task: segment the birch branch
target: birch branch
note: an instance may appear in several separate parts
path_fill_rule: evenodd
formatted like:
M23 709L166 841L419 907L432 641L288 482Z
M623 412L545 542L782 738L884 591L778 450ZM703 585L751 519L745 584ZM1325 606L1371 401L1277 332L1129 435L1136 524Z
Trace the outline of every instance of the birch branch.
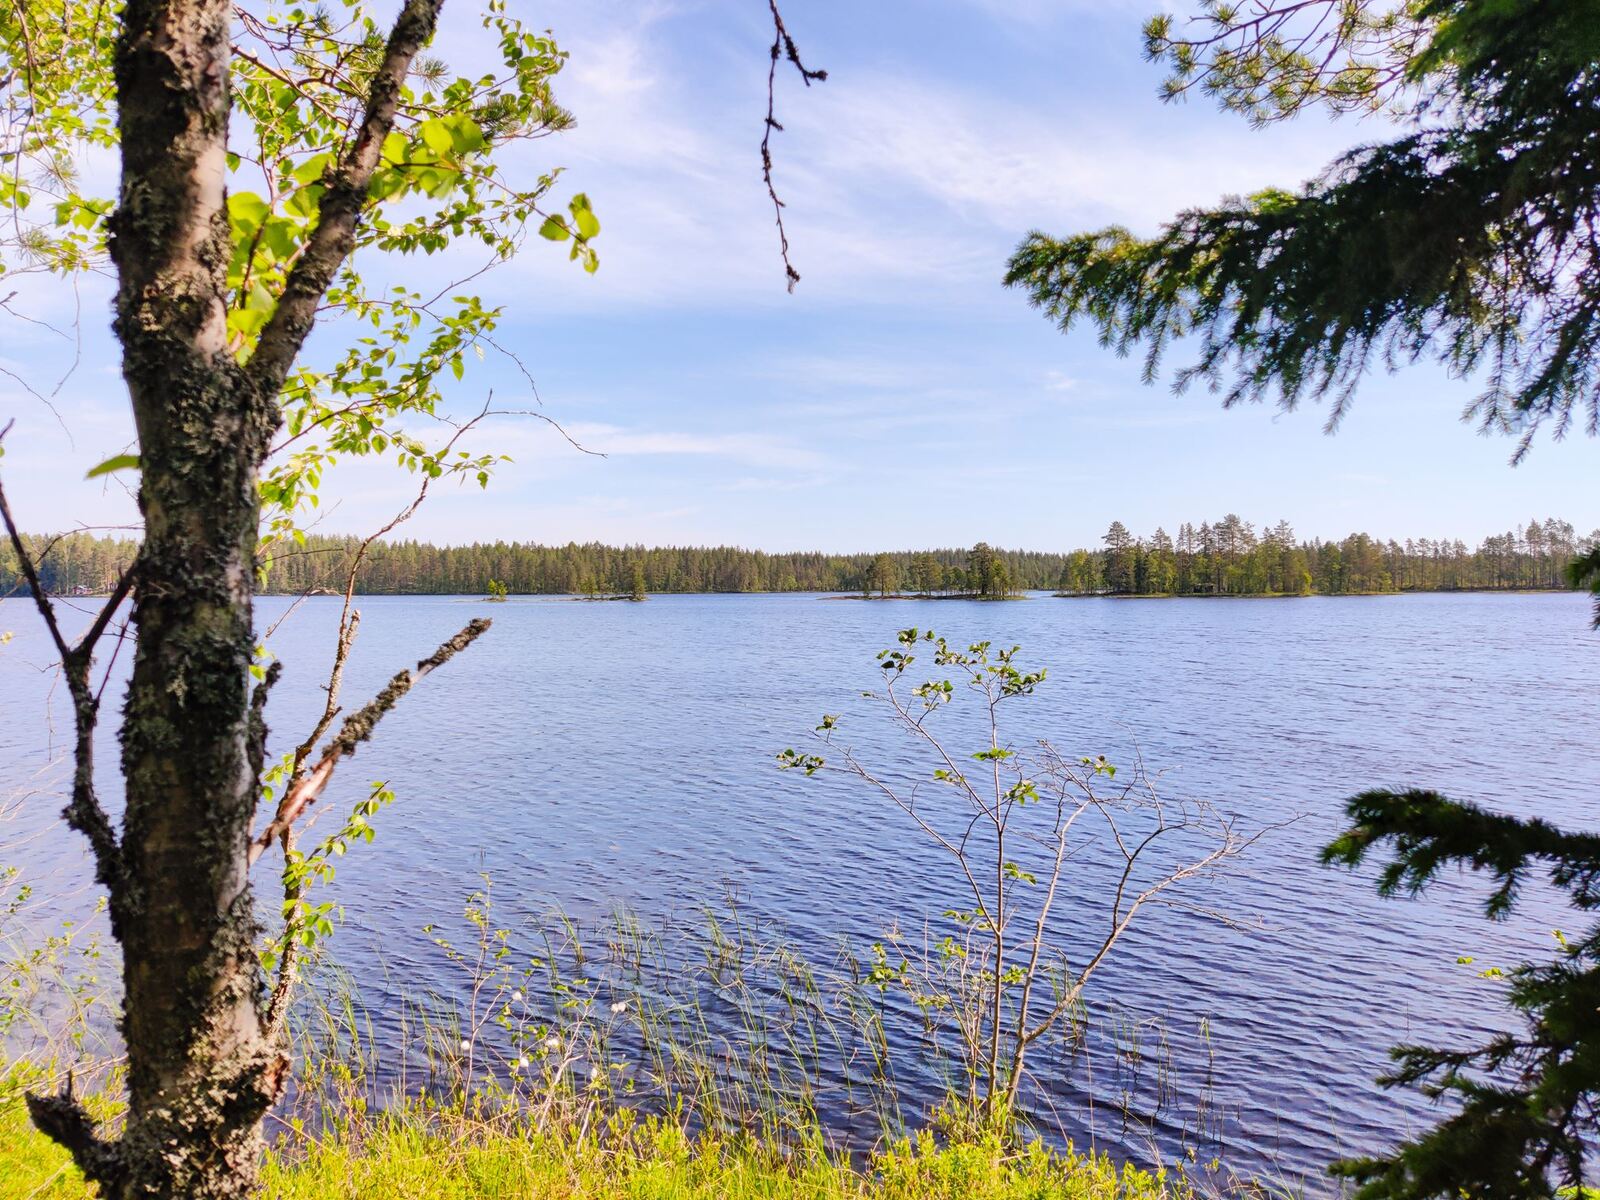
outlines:
M467 647L490 627L489 619L476 618L413 669L400 671L373 700L349 717L313 767L285 794L273 818L251 843L247 861L252 866L273 842L284 834L319 798L341 760L355 753L360 744L370 739L377 725L411 689L416 683Z

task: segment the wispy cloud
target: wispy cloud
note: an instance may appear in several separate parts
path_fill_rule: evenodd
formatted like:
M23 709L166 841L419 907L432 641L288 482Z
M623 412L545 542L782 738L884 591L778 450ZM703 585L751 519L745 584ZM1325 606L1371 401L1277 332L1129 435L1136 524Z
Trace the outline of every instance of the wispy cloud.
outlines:
M804 276L800 301L896 302L916 288L919 300L969 303L995 294L1005 253L1027 229L1121 222L1148 229L1183 207L1274 182L1294 182L1318 170L1349 136L1308 124L1261 133L1236 122L1207 125L1203 140L1180 120L1137 131L1115 96L1086 111L1060 111L1055 97L1008 93L991 78L911 76L899 65L864 54L819 87L785 91L776 170L796 259ZM649 5L636 12L604 5L566 41L574 55L560 92L578 116L578 129L530 152L568 165L567 184L590 192L602 219L600 275L589 280L535 246L515 272L538 274L540 289L519 299L538 305L688 304L705 308L737 298L770 306L785 303L772 214L753 149L765 100L764 56L756 44L695 44L697 58L687 61L672 33L694 13Z
M591 424L577 424L569 430L585 447L609 456L689 456L718 458L753 466L805 470L814 469L823 463L822 456L815 451L785 439L768 434L743 432L707 433L622 428Z
M783 478L768 476L745 476L717 485L718 491L745 493L805 491L824 486L830 481L831 476L819 474L793 478Z
M1071 116L908 78L878 77L832 92L798 115L808 131L808 148L822 160L817 172L851 183L854 189L879 197L909 190L938 207L919 216L959 231L951 218L1014 237L1039 224L1112 221L1150 228L1186 206L1212 202L1223 194L1306 178L1324 165L1334 144L1328 135L1309 128L1264 134L1241 126L1210 128L1203 143L1131 136L1126 124L1090 112Z

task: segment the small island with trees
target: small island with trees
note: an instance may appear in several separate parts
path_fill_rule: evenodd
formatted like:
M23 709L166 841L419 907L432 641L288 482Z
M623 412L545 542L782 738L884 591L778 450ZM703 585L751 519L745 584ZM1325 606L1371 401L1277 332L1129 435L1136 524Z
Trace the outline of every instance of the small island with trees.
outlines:
M921 599L1010 600L1024 598L1013 586L1013 575L1002 554L985 542L978 542L966 555L964 565L952 565L933 552L923 551L911 554L903 570L900 559L907 557L885 552L876 553L857 581L858 595L846 597L872 600Z

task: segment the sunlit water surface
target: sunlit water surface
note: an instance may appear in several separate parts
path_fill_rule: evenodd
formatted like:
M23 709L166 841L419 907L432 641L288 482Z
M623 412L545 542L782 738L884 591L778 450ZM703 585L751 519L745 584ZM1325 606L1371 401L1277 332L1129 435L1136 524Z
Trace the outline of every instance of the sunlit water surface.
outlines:
M1041 1071L1038 1098L1068 1135L1135 1158L1217 1153L1236 1170L1309 1177L1312 1192L1331 1157L1379 1148L1430 1119L1427 1103L1375 1085L1396 1040L1455 1041L1484 1033L1504 1018L1477 967L1549 952L1551 928L1575 922L1550 896L1535 891L1515 920L1494 926L1481 919L1482 882L1452 878L1417 900L1376 899L1371 875L1319 868L1315 852L1337 830L1342 797L1367 786L1415 786L1576 827L1600 825L1600 710L1593 701L1600 637L1587 632L1588 606L1576 595L1447 595L1279 600L920 602L868 603L788 596L659 596L642 605L525 598L496 606L454 597L369 598L345 696L355 703L479 612L495 619L484 640L409 696L340 775L329 804L346 807L374 778L392 781L400 799L380 817L378 841L341 861L336 893L348 908L336 953L370 988L381 1040L394 988L461 987L420 927L451 920L486 871L506 921L559 908L594 921L623 903L647 923L674 920L734 888L745 913L777 924L798 948L825 964L843 939L868 944L892 922L911 929L961 898L951 866L882 798L840 779L807 780L775 770L774 753L805 738L823 712L839 713L855 751L897 779L924 778L932 766L859 695L879 681L873 657L905 625L933 626L953 639L1015 644L1050 676L1036 696L1012 708L1007 734L1019 744L1046 737L1066 751L1128 761L1136 743L1169 794L1206 798L1250 829L1298 819L1268 836L1196 898L1255 927L1237 928L1184 911L1152 910L1094 982L1096 1006L1162 1022L1169 1047L1149 1069L1167 1082L1141 1085L1142 1131L1128 1131L1116 1109L1128 1064L1103 1061ZM68 716L32 609L16 598L0 602L0 628L17 636L0 654L0 794L42 788L0 832L0 863L21 861L42 893L85 903L89 867L75 838L54 823ZM272 703L276 751L309 726L331 649L337 602L307 601L272 638L286 672ZM1069 874L1059 931L1070 949L1088 944L1104 878ZM1220 1144L1194 1135L1198 1110L1220 1125ZM283 613L287 600L260 601L263 626ZM104 791L115 800L115 774L103 765Z

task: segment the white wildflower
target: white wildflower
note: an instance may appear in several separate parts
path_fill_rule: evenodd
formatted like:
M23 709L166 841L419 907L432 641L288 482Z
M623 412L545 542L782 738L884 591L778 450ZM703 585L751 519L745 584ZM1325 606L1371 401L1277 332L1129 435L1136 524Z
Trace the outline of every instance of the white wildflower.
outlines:
M462 1039L459 1044L459 1047L462 1052L469 1052L471 1049L471 1043L469 1039Z
M610 1009L613 1014L621 1014L627 1009L627 1001L617 1001L611 1004Z
M557 1051L560 1047L560 1042L557 1037L551 1036L544 1043L545 1048L550 1051Z
M511 995L512 1001L518 1003L522 1002L524 998L523 993L519 990L514 990Z

